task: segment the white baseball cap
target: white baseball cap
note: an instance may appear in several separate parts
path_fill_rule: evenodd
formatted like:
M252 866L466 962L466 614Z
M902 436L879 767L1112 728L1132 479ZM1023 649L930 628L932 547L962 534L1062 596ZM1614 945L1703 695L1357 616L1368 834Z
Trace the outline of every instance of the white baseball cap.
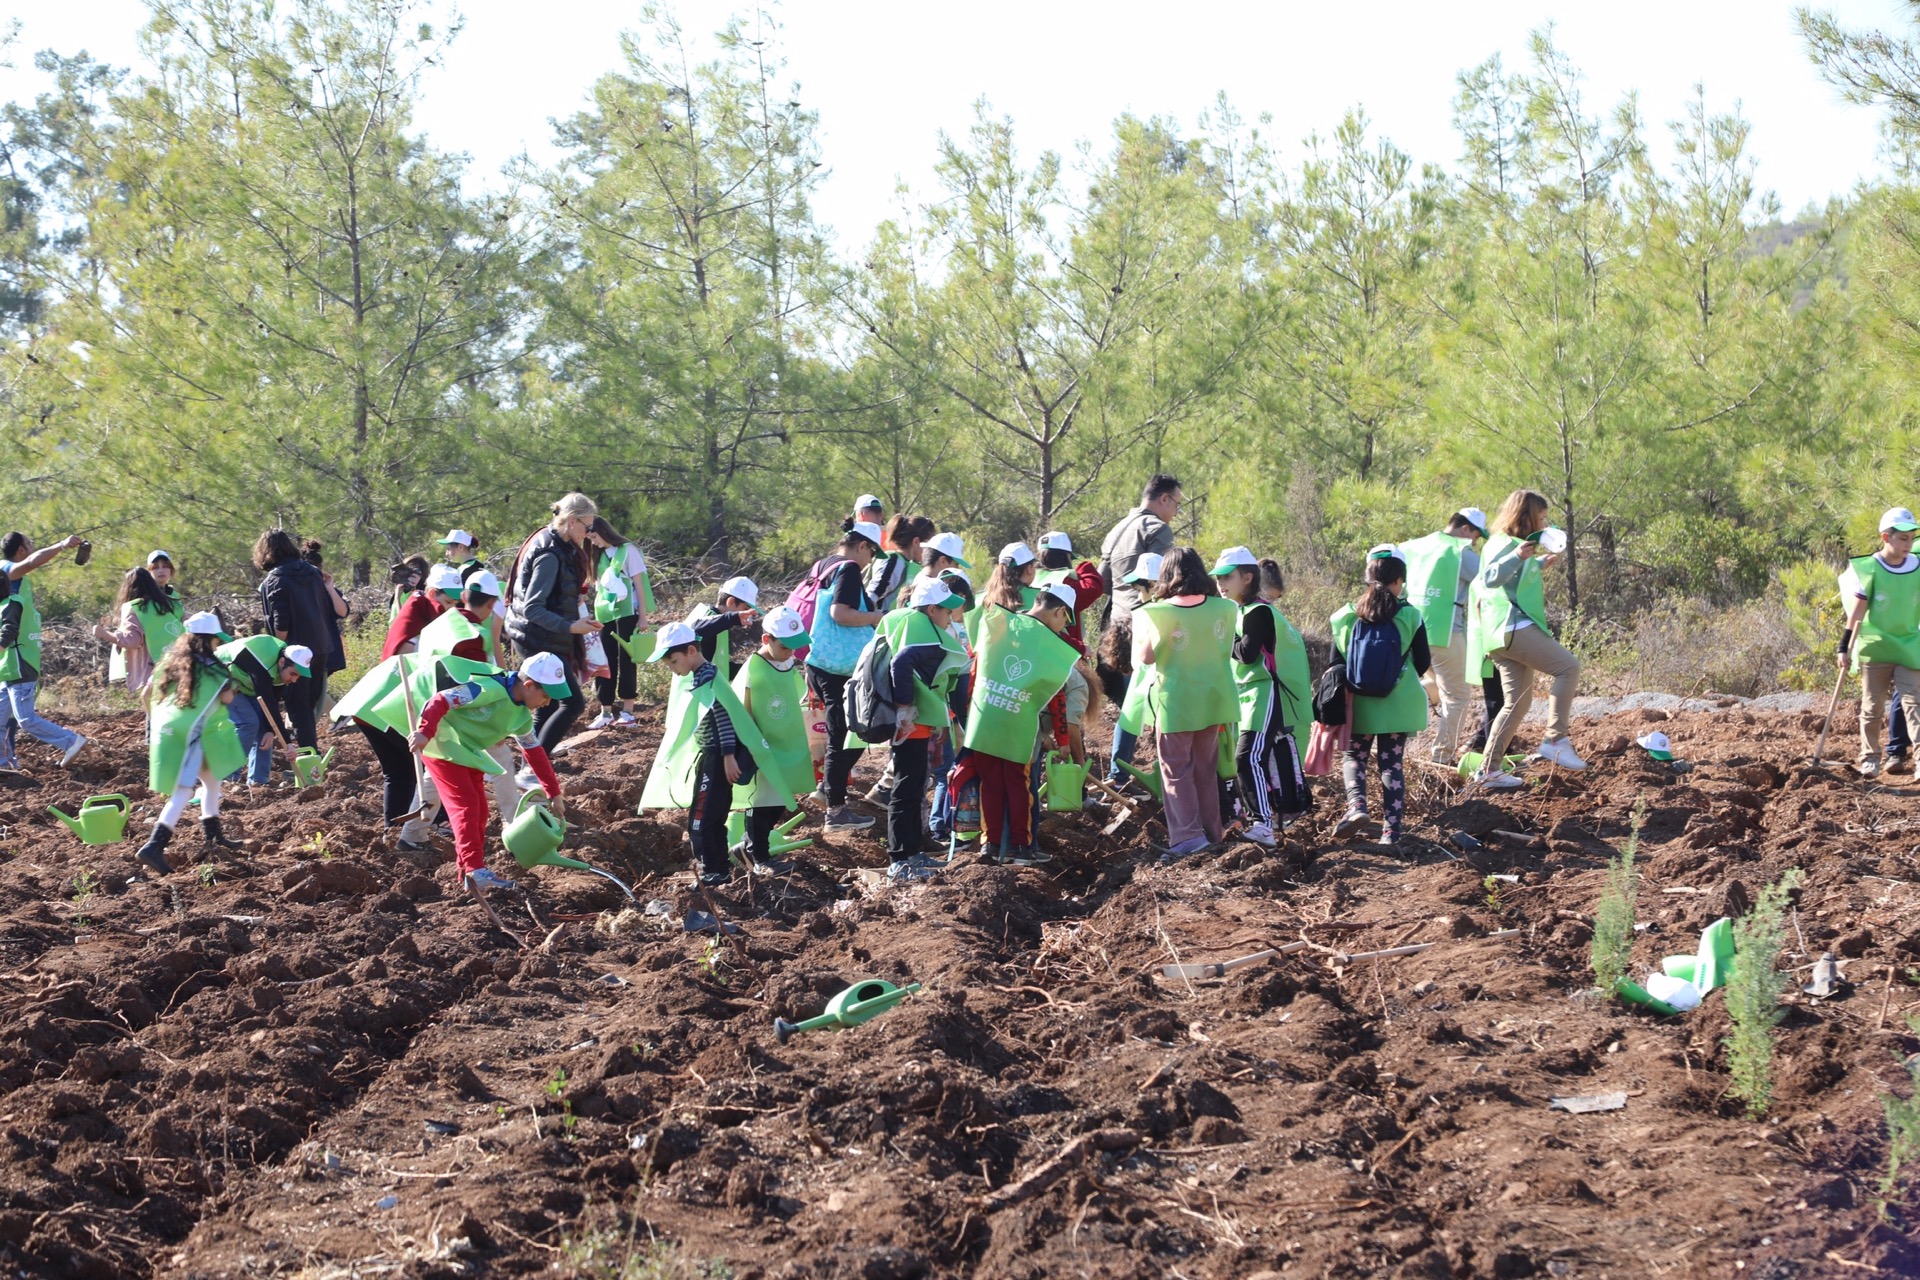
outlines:
M757 607L758 587L752 580L744 576L734 576L721 583L720 591L745 602L751 607Z
M302 645L288 645L283 652L282 656L284 660L292 663L300 672L303 677L311 677L314 654L310 647Z
M466 581L466 589L488 596L498 598L502 593L501 583L495 574L487 570L480 570Z
M957 577L964 581L970 589L974 586L973 580L967 569L956 564L940 571L940 576L944 577L949 574Z
M1258 569L1258 561L1249 548L1241 545L1224 549L1217 558L1214 566L1210 572L1212 576L1224 576L1237 568Z
M1637 744L1647 751L1654 760L1669 761L1673 758L1670 739L1663 731L1649 731L1636 740Z
M869 521L855 521L849 532L859 536L871 542L877 547L881 545L883 538L882 530L879 525Z
M1008 544L1002 548L997 558L1000 563L1009 563L1016 567L1022 567L1033 562L1036 556L1026 543L1017 541Z
M1485 512L1481 509L1476 507L1463 507L1456 513L1466 520L1484 536L1488 531L1488 519Z
M803 620L796 611L784 605L779 605L767 613L762 621L763 632L789 648L800 648L809 645L810 639Z
M456 528L449 531L446 537L438 540L439 545L445 546L458 545L463 545L471 548L477 545L477 540L473 534L463 529Z
M956 607L964 603L964 598L960 596L938 575L924 575L916 579L910 597L910 607L919 608L933 606Z
M1055 581L1046 584L1041 590L1042 595L1052 597L1053 601L1072 609L1077 608L1078 601L1076 589L1064 582Z
M443 562L430 567L426 580L426 589L434 591L458 592L462 589L463 579L459 569L452 565Z
M1043 550L1058 550L1071 553L1073 549L1068 533L1060 531L1049 531L1043 535L1039 541L1039 547Z
M1367 560L1387 558L1404 559L1404 555L1397 544L1387 543L1381 543L1371 548L1367 554Z
M1124 580L1128 582L1152 582L1157 580L1164 562L1164 556L1159 553L1143 553L1137 560L1134 567Z
M876 495L869 493L860 495L856 502L854 508L855 512L867 509L879 509L884 510L884 505L881 499Z
M219 635L223 633L223 628L217 615L210 611L201 611L188 616L184 621L184 628L187 633L198 635Z
M945 531L938 534L922 543L923 549L930 549L953 560L956 564L970 568L970 562L963 557L964 544L959 534L951 531Z
M174 558L168 551L161 549L154 549L147 554L143 564L149 567L158 561L164 560L170 564L174 563Z
M668 624L659 631L655 649L648 661L652 662L662 660L669 651L697 641L697 636L692 627L683 621L676 621Z
M519 669L519 675L540 685L548 694L557 699L565 699L571 695L572 689L566 673L566 666L557 655L542 652L534 654L526 659Z
M1895 507L1887 510L1881 517L1879 527L1880 532L1897 531L1906 532L1920 529L1920 524L1911 510L1903 507Z

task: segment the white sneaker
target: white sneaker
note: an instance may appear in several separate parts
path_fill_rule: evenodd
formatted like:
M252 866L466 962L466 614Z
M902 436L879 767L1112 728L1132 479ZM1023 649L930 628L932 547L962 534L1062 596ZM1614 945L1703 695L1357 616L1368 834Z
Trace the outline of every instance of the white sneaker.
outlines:
M63 767L71 763L87 744L89 740L85 735L76 734L74 740L61 757L60 764Z
M1256 821L1248 826L1243 833L1243 838L1267 848L1274 848L1277 843L1275 832L1265 823Z
M1866 759L1859 762L1856 766L1856 771L1862 778L1874 778L1880 771L1880 763L1874 759Z
M1587 762L1578 755L1572 747L1569 739L1561 738L1553 740L1543 740L1538 753L1542 759L1563 768L1573 771L1585 770Z
M1508 772L1496 770L1491 772L1483 771L1475 775L1473 781L1478 785L1490 790L1507 790L1519 788L1524 785L1522 780Z
M631 712L621 711L614 721L615 727L629 727L637 724L637 720Z
M603 711L590 722L589 728L594 730L606 728L615 722L615 715L610 711Z

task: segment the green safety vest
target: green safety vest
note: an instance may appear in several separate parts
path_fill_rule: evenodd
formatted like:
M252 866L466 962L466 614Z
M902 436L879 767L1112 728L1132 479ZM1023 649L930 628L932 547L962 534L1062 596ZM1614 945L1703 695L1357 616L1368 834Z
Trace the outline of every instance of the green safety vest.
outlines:
M795 802L771 742L741 703L733 688L716 673L716 678L697 690L691 688L692 672L675 680L677 685L683 678L689 686L686 702L691 711L684 736L670 747L664 737L646 779L637 811L690 807L696 792L696 775L700 753L697 731L699 721L716 703L729 713L739 743L748 751L756 766L756 777L767 774L769 800L765 807L793 808ZM808 769L811 778L811 755L809 750Z
M0 602L2 608L17 600L22 604L17 645L0 651L0 682L21 681L30 667L37 680L42 658L42 618L34 602L32 584L25 576L13 582L11 598Z
M1243 732L1257 731L1265 727L1268 721L1274 693L1274 673L1262 662L1249 663L1233 658L1232 668L1239 707L1238 729ZM1244 635L1246 617L1257 609L1267 609L1274 617L1276 640L1280 629L1278 613L1262 600L1241 607L1236 624L1236 634Z
M254 688L251 680L245 672L235 669L234 665L243 651L252 655L275 682L279 683L279 666L288 643L268 634L259 634L231 641L216 648L215 656L225 666L237 692L248 697L256 696L260 691Z
M693 695L693 674L671 677L661 741L656 751L654 769L658 770L665 759L678 758L694 740L700 709ZM714 660L720 683L726 680L730 661L731 631L726 631L716 638ZM691 610L686 619L689 625L717 615L718 609L703 603ZM676 803L664 802L650 807L684 807L685 801ZM642 809L649 806L643 795ZM664 797L668 792L660 791L655 794ZM692 757L697 761L697 749Z
M916 674L912 700L916 710L918 723L937 730L950 727L951 713L949 698L957 673L967 667L968 660L960 640L949 631L935 626L929 616L921 609L911 608L889 614L882 622L880 632L886 638L891 653L896 657L908 646L938 644L944 653L931 687ZM896 700L901 691L895 690Z
M980 622L990 608L1008 612L1003 605L992 605L982 602L962 615L969 646L977 650L979 643L979 630ZM1022 607L1020 613L1030 610L1039 593L1037 588L1024 585L1021 589Z
M972 691L962 746L1000 759L1024 763L1031 761L1038 738L1041 710L1064 685L1078 655L1075 648L1031 616L995 607L986 610L979 623Z
M769 744L769 762L757 772L746 797L736 794L737 808L786 807L792 796L810 791L815 784L811 751L807 735L806 692L802 663L796 660L783 672L757 651L749 656L732 682L733 692L741 698L748 715Z
M148 601L129 602L128 608L140 625L150 662L157 666L166 651L177 638L184 633L184 615L177 601L170 609L163 611ZM124 681L128 675L125 652L117 644L112 646L109 656L109 681Z
M1135 624L1151 627L1157 679L1150 697L1153 717L1161 732L1176 733L1237 724L1238 712L1230 651L1240 608L1233 602L1217 596L1207 597L1194 606L1181 606L1168 601L1157 601L1134 610Z
M449 607L427 624L416 637L416 650L423 655L451 655L457 645L473 639L481 639L487 662L500 666L491 627L476 624L454 607Z
M1426 693L1415 673L1411 655L1411 641L1423 624L1422 611L1404 601L1394 618L1403 654L1403 668L1393 690L1386 697L1352 696L1352 733L1358 735L1417 733L1427 726L1428 703ZM1359 618L1351 605L1331 616L1330 623L1336 657L1343 656Z
M424 749L424 755L494 775L506 771L486 752L508 738L525 736L533 731L533 712L512 698L506 683L507 672L495 666L454 656L398 655L375 666L336 703L331 713L333 719L353 717L377 729L388 729L408 738L415 731L426 702L441 690L468 683L478 684L482 693L473 703L451 708Z
M1275 676L1280 695L1283 721L1289 729L1297 729L1310 723L1312 711L1312 680L1308 655L1302 633L1274 606L1276 627Z
M1508 625L1512 610L1516 607L1548 636L1552 634L1546 619L1543 570L1537 558L1523 562L1518 580L1504 588L1489 588L1477 578L1470 589L1470 629L1468 659L1470 671L1477 654L1484 656L1505 647L1512 628ZM1520 544L1522 540L1503 534L1490 535L1482 557L1483 571Z
M1850 560L1850 569L1868 600L1868 608L1857 629L1852 659L1855 672L1862 662L1889 663L1908 668L1920 668L1920 567L1904 574L1892 572L1876 554Z
M1462 553L1467 544L1442 530L1399 545L1407 570L1407 601L1422 611L1430 647L1445 647L1451 643L1454 630Z
M224 704L218 699L229 683L225 670L195 665L193 704L182 707L173 689L164 697L149 689L149 785L154 792L168 796L183 782L192 783L193 779L181 777L189 745L197 739L201 747L204 768L212 777L223 778L246 765L246 754Z

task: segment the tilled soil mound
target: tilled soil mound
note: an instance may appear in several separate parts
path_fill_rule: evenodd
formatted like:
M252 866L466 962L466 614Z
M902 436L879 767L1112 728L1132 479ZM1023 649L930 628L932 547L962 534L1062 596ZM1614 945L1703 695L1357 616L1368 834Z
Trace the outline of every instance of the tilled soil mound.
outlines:
M1439 772L1415 768L1414 843L1395 851L1330 840L1331 800L1275 854L1244 843L1167 868L1150 860L1154 827L1093 814L1050 819L1051 868L956 865L935 884L894 892L861 871L884 865L879 829L802 850L797 872L695 899L676 823L633 813L656 731L584 733L563 759L576 853L634 884L639 911L607 880L574 870L521 873L529 898L495 895L511 937L456 891L449 853L399 855L380 842L377 774L360 740L347 736L325 784L231 797L227 829L257 842L243 864L206 856L189 821L171 852L196 859L162 886L128 885L134 843L87 848L45 811L103 791L139 797L130 834L142 839L154 818L137 720L98 721L70 775L27 747L28 776L0 776L0 1255L10 1273L65 1276L1001 1276L1920 1276L1914 1195L1876 1200L1887 1150L1879 1094L1904 1094L1920 995L1920 798L1908 776L1871 783L1804 765L1814 718L1743 711L1677 716L1641 708L1580 727L1589 772L1544 774L1523 794L1455 802ZM1605 864L1645 798L1637 975L1795 865L1808 874L1786 949L1799 986L1818 952L1837 952L1853 993L1818 1004L1795 994L1778 1032L1776 1104L1759 1123L1728 1098L1722 1001L1670 1020L1591 997L1586 947ZM922 993L860 1027L774 1039L773 1018L807 1018L858 977L922 983ZM1163 964L1218 960L1305 940L1293 953L1210 980L1165 980ZM1630 736L1657 719L1695 770L1681 775L1630 749ZM722 941L683 931L686 911L710 905L745 931ZM1625 1092L1624 1109L1568 1115L1550 1098ZM1352 954L1431 941L1420 955L1353 961Z

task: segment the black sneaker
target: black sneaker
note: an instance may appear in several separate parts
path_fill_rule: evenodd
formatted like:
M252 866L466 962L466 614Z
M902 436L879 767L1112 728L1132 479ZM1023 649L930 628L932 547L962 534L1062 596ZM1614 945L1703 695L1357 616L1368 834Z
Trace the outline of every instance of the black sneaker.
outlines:
M1033 845L1010 848L1001 860L1004 865L1024 866L1031 867L1047 865L1054 861L1053 857Z
M750 864L750 870L753 875L764 877L780 876L789 874L795 869L795 865L792 861L775 859L766 861L755 861Z
M729 883L732 877L730 870L702 872L698 875L698 882L701 887L708 888L722 887Z

